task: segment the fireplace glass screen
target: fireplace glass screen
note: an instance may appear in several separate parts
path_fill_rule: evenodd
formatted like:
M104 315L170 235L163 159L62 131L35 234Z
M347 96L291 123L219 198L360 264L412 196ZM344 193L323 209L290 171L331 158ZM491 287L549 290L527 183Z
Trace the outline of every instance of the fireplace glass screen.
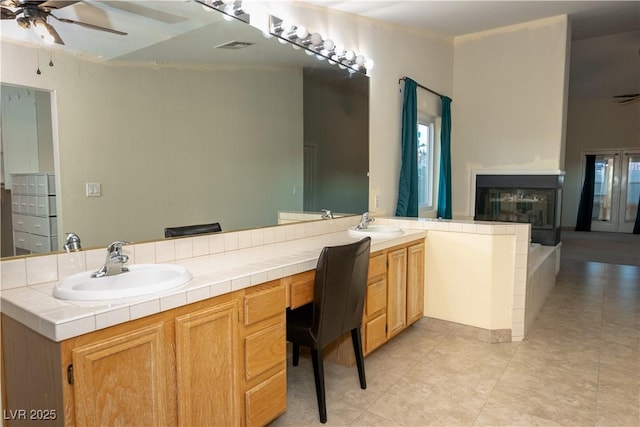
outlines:
M532 228L532 241L548 245L556 245L560 238L560 212L562 176L528 175L477 175L476 180L476 193L475 220L526 223L530 223Z

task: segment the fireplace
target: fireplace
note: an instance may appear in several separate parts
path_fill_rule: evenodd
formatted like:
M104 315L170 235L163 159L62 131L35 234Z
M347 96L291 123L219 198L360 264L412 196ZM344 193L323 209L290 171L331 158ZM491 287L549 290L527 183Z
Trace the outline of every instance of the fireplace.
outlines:
M563 175L476 175L475 220L527 223L531 223L531 242L554 246L560 242L560 228Z

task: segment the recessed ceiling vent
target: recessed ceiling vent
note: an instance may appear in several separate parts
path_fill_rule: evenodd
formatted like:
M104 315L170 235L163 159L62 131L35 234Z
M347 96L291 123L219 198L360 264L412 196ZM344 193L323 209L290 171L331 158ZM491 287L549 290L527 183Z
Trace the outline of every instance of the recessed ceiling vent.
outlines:
M231 41L215 46L216 49L229 49L234 50L241 49L245 48L254 44L254 43L249 42L235 41Z

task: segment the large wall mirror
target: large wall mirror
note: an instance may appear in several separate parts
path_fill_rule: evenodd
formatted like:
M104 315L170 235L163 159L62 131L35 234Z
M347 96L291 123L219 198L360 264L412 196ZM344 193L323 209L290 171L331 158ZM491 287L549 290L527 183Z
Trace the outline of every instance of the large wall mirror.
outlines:
M368 209L368 154L369 78L340 69L262 35L258 29L239 21L224 21L220 12L207 12L195 1L125 2L84 2L61 8L56 15L84 21L129 32L132 38L52 21L68 48L48 50L13 38L14 29L2 22L2 102L3 256L14 255L5 248L8 218L15 219L5 201L11 196L11 172L55 172L58 245L54 249L61 249L65 231L79 234L84 247L101 247L114 240L142 241L163 239L164 227L220 222L224 231L278 224L278 211L331 211L358 214ZM34 129L38 144L51 143L44 165L15 168L12 153L23 129ZM38 99L34 113L12 111L18 97L31 96ZM102 58L66 53L82 43L92 47ZM162 31L173 36L162 41L145 40L145 34ZM39 106L50 100L49 119L44 118L48 108ZM50 133L40 130L48 120L51 127Z

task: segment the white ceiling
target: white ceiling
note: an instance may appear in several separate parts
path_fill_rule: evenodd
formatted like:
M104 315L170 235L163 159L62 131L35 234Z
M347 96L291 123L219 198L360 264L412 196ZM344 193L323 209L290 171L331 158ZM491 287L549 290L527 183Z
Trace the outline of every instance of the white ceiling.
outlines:
M455 0L441 1L395 1L357 0L343 1L321 0L306 0L303 2L338 10L438 34L454 37L549 17L566 14L571 17L573 25L573 39L581 39L640 29L640 1L459 1Z
M64 49L74 53L89 55L105 60L154 61L161 63L240 63L249 57L258 62L261 57L278 58L284 64L293 49L280 49L274 40L265 40L258 31L240 22L226 22L218 12L205 12L202 6L193 0L119 1L86 0L53 12L56 16L90 23L127 32L127 37L50 20L66 44ZM574 40L640 29L640 1L379 1L365 0L337 1L307 0L306 3L351 13L448 37L453 37L567 13L572 19ZM31 31L25 31L12 20L2 20L1 37L28 43L38 43L37 36ZM251 55L238 54L248 50L222 51L213 47L232 40L254 42Z

